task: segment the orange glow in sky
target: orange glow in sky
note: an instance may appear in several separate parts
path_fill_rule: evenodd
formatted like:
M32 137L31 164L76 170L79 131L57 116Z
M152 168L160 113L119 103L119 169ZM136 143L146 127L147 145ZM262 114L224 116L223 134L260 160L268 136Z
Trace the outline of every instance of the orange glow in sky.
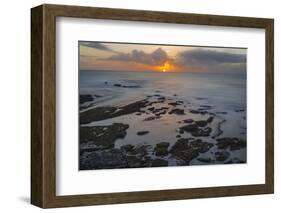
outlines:
M157 69L157 70L162 72L166 72L173 71L171 70L175 67L173 65L168 62L165 62L162 66L158 66Z

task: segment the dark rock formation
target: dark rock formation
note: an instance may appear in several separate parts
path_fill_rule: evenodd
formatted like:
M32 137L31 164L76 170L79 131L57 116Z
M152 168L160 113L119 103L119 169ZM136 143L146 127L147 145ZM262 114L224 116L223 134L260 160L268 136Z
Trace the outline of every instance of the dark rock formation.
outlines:
M129 125L120 123L113 123L112 125L106 126L94 126L90 127L86 126L87 127L80 126L80 133L79 135L80 139L80 143L91 143L103 149L108 148L113 148L115 140L119 138L124 138L126 135L126 131L129 127Z
M91 96L93 95L87 95L89 94L81 95L80 93L79 102L80 104L84 104L83 103L92 101L95 99Z
M168 153L168 148L170 144L167 142L163 142L156 144L156 147L154 149L155 155L158 156L164 156L168 155L169 151Z
M236 138L232 138L227 137L223 138L218 138L217 140L217 144L216 144L219 149L225 149L230 148L231 151L236 150L240 150L238 149L245 148L246 146L246 141L241 139Z

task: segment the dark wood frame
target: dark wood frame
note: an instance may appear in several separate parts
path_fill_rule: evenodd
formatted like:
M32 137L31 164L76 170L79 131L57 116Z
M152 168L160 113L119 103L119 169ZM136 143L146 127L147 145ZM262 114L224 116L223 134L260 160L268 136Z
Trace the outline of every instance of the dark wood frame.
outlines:
M132 10L86 7L55 5L42 5L31 9L31 115L31 203L37 206L45 208L90 205L123 203L140 202L213 197L274 193L274 19L208 15L163 12ZM55 66L56 62L56 17L69 17L137 21L154 22L219 26L243 27L252 28L260 28L265 29L266 39L266 138L266 163L265 172L266 170L265 184L252 185L228 186L187 189L178 189L151 191L131 192L79 195L56 196L56 92L56 70Z

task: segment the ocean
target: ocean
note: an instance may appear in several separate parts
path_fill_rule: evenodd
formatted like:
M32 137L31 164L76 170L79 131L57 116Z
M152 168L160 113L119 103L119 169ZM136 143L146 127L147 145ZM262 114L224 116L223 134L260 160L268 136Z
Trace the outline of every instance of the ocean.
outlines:
M80 113L99 107L122 107L140 100L147 99L152 103L158 98L164 98L165 102L154 104L155 108L163 107L171 110L171 102L175 101L181 103L175 108L183 110L183 114L171 113L162 114L160 119L151 120L147 119L152 115L149 110L145 109L143 113L134 113L92 122L80 126L84 127L87 126L91 127L112 125L114 123L128 124L130 126L126 133L125 137L117 139L114 144L114 148L119 148L125 145L131 144L135 146L148 145L152 146L148 152L151 152L150 157L155 158L154 152L156 144L163 142L168 142L171 148L179 138L185 138L190 137L190 133L183 133L179 134L184 119L201 120L205 120L211 116L215 118L209 126L212 130L210 137L195 137L215 145L218 138L231 138L240 139L246 141L247 136L246 97L247 89L246 80L246 73L195 73L183 72L179 73L171 72L144 72L112 71L80 70L79 75L79 95L91 95L95 98L93 101L80 105ZM200 153L200 157L190 161L188 165L217 164L229 162L246 162L246 147L235 150L228 150L230 157L223 162L217 159L214 153L220 151L217 146L214 146L204 153ZM161 158L168 161L169 166L177 165L177 161L168 155ZM141 136L137 134L140 131L146 131L150 133ZM212 159L208 162L197 159Z

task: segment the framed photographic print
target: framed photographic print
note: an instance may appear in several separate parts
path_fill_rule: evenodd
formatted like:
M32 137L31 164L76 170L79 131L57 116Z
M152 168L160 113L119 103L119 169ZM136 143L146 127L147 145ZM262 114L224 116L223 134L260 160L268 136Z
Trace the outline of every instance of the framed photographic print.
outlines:
M32 88L31 195L31 204L44 208L169 200L274 193L274 152L273 148L274 114L274 48L273 19L161 12L57 5L42 5L31 9L31 64Z

